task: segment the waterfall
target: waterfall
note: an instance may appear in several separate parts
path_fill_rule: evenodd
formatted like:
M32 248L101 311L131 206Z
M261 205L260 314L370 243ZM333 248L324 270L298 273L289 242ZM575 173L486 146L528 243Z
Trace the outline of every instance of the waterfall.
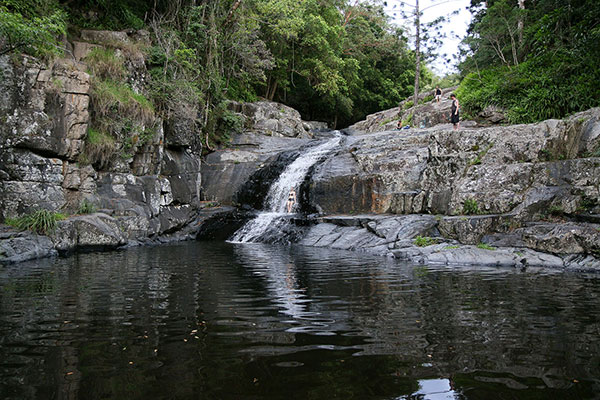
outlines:
M298 192L299 187L311 167L339 145L341 137L338 133L335 137L307 151L286 167L280 176L271 186L263 204L263 211L259 213L256 217L248 222L233 235L230 241L239 243L256 242L267 233L277 233L282 231L282 227L289 222L289 215L287 212L286 206L289 193L292 187ZM294 208L299 207L296 203Z

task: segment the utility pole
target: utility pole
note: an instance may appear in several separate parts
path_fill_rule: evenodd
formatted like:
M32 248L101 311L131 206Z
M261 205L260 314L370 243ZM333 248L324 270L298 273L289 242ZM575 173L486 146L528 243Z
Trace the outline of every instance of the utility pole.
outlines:
M414 87L413 106L414 107L418 106L418 101L420 78L420 30L420 19L419 4L419 0L415 0L415 27L416 31L415 48L415 52L416 62Z

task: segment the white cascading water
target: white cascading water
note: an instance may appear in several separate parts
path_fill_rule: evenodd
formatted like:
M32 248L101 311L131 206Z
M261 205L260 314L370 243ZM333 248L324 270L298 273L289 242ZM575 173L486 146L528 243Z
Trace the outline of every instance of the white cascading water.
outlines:
M333 138L309 150L304 154L300 155L297 159L287 166L280 176L271 186L264 202L264 211L259 213L254 219L248 222L234 234L230 240L232 242L241 243L256 242L267 232L273 232L279 230L283 224L288 223L288 215L286 207L289 193L292 187L298 192L299 186L302 182L311 166L312 166L326 155L340 143L341 136L337 135Z

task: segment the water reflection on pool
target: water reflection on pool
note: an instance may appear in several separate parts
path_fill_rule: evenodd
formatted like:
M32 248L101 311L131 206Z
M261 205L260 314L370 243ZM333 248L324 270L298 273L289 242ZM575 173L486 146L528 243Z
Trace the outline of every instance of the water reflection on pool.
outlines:
M177 245L90 254L0 267L0 398L5 399L409 399L594 399L600 391L600 276L563 273L545 269L459 268L408 265L355 253L310 248L191 242Z
M422 379L418 381L419 390L413 393L409 396L401 396L396 399L401 400L420 398L426 398L432 400L451 400L464 398L459 393L454 390L452 381L448 379Z

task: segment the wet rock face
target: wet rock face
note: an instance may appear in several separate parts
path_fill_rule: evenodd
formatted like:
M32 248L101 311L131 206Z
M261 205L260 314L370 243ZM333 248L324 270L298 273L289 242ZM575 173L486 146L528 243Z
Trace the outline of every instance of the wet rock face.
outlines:
M266 136L252 133L234 135L228 148L214 152L206 156L202 169L202 198L207 201L217 201L223 204L245 204L260 210L260 198L266 191L275 174L280 168L275 166L271 169L270 165L284 152L292 152L307 144L308 140ZM293 161L293 152L288 155L283 155L278 165ZM259 179L255 177L250 180L257 171L265 177Z
M315 170L310 185L311 190L310 197L316 209L324 213L360 213L364 212L383 213L420 213L423 208L423 197L420 185L421 177L427 164L428 156L427 139L426 135L404 135L393 132L382 132L373 134L348 138L347 144Z
M233 197L233 201L237 204L250 207L254 209L259 210L263 208L263 203L271 186L287 166L293 162L300 154L297 150L284 152L279 154L274 161L268 163L268 166L261 168L250 176L247 180L236 192Z

